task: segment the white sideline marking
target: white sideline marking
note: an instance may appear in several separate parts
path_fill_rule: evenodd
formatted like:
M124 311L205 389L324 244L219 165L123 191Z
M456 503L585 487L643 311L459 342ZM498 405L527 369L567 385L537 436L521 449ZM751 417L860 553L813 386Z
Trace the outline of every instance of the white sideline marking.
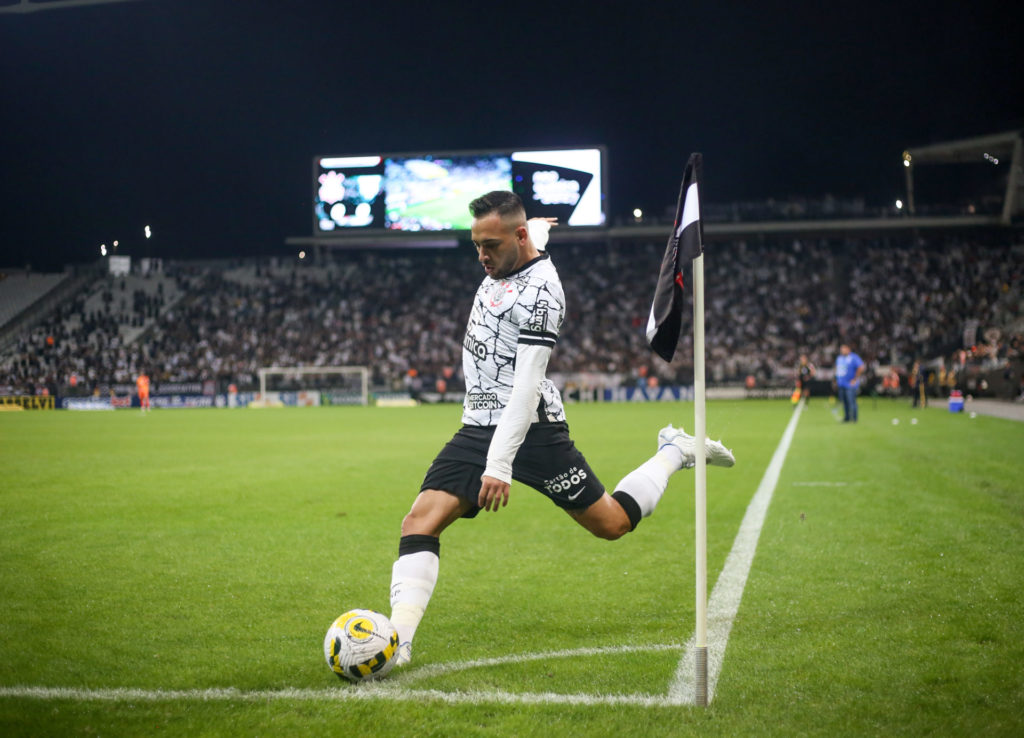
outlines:
M176 701L199 702L261 702L282 700L305 701L353 701L381 699L391 701L434 701L452 704L483 704L488 703L511 704L622 705L649 707L679 707L680 703L664 696L644 694L609 694L513 693L495 690L447 691L428 689L421 690L389 686L387 681L334 689L292 689L243 691L235 689L173 690L155 690L120 688L104 689L53 688L39 687L0 687L0 698L8 697L47 700L61 700L103 702L161 702Z
M432 664L400 672L385 681L343 686L333 689L294 689L243 691L231 688L172 690L121 688L93 689L34 687L0 687L0 698L6 697L31 699L115 702L156 702L179 701L210 702L247 702L281 700L316 701L346 701L380 699L404 701L437 701L452 704L465 703L603 705L629 705L651 707L679 707L681 703L665 696L645 694L517 693L494 690L446 691L431 689L412 689L401 685L406 682L474 668L552 659L626 653L677 650L682 650L682 643L645 646L623 646L595 647L531 653L443 664Z
M707 616L707 704L711 704L720 672L731 627L737 613L768 508L794 435L804 404L797 405L759 485L748 507L733 545L708 601ZM696 704L695 636L688 641L686 650L678 665L674 679L668 690L668 698L683 704Z
M123 688L102 688L96 689L22 686L0 686L0 698L105 702L158 702L181 701L215 702L300 701L354 701L380 699L395 701L432 701L450 704L538 704L600 706L680 707L694 704L696 696L694 669L694 637L684 647L679 644L593 647L521 654L458 662L430 664L401 671L384 681L322 689L290 689L245 691L233 688L178 690ZM473 668L522 663L538 660L683 649L684 653L667 694L518 693L493 690L448 691L410 688L402 685L421 679ZM708 705L712 701L733 620L737 612L766 513L803 408L801 403L796 408L743 519L733 546L709 599L708 608Z

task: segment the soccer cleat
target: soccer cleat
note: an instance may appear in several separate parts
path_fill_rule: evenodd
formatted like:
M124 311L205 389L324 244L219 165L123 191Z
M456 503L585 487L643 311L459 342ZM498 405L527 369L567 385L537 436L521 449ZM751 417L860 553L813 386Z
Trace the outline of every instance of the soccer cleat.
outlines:
M395 658L395 667L399 667L407 664L411 662L411 641L406 641L399 645Z
M681 451L683 458L683 468L692 468L695 464L695 439L681 428L675 428L670 424L659 431L658 438L659 450L667 445L673 445ZM708 464L723 467L731 467L736 463L732 452L719 441L705 440L705 455Z
M658 451L670 445L676 447L682 455L682 468L692 468L695 464L695 439L680 429L676 429L672 424L670 424L659 431L658 438Z

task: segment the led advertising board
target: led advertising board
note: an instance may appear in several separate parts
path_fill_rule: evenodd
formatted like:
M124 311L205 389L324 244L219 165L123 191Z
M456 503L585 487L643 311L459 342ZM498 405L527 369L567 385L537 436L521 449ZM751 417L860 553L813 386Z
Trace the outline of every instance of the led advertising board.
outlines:
M314 159L314 236L324 236L371 231L419 233L467 230L470 226L469 201L491 190L513 190L522 197L528 217L557 217L562 225L598 227L607 225L605 155L601 147L592 148L454 152L437 154L420 153L358 156L321 156Z

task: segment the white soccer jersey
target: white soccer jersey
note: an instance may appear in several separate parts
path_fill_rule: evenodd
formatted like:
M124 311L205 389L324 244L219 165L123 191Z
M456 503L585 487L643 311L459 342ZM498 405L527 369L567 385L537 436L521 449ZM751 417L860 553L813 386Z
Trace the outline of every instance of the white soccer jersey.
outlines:
M517 350L520 345L554 348L565 312L565 300L559 276L548 254L544 253L501 281L486 276L476 293L463 344L463 369L466 385L463 424L478 426L496 426L509 401L512 391ZM531 420L564 421L565 417L560 394L550 379L543 378L540 383L540 400L537 407L529 409Z

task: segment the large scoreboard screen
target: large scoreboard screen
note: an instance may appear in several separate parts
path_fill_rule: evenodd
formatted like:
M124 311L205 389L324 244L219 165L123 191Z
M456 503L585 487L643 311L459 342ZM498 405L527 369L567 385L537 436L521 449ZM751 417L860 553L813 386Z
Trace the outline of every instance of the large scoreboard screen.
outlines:
M471 220L467 205L475 198L491 190L512 190L521 196L529 217L557 217L562 225L598 227L606 225L606 156L602 147L504 151L482 151L350 156L319 156L314 159L314 236L324 236L372 230L395 232L437 232L469 230Z

